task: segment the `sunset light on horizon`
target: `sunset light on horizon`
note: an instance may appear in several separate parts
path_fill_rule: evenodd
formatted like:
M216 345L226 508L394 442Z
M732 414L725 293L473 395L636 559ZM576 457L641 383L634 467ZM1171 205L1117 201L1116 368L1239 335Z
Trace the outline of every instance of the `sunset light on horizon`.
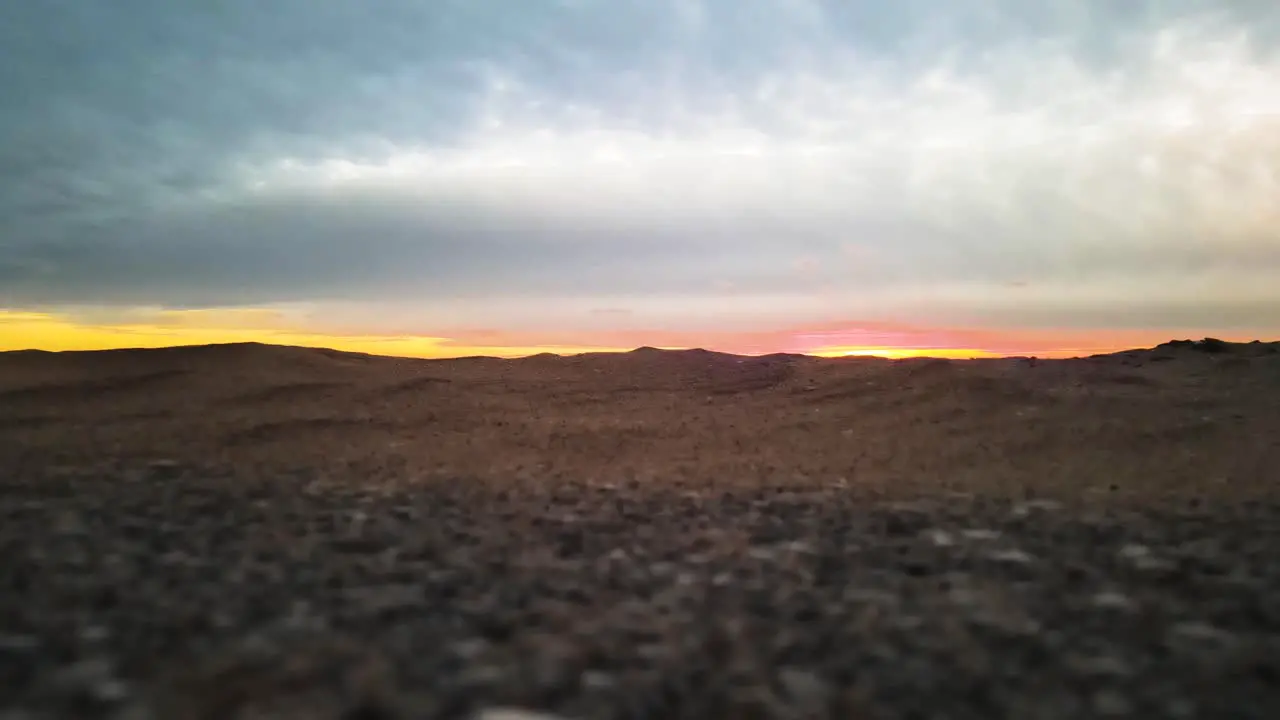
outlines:
M900 328L888 333L885 328L813 331L783 330L773 332L680 334L670 332L550 334L541 339L535 334L465 331L454 337L324 332L318 329L281 324L281 318L272 311L238 309L228 310L159 311L124 322L98 324L45 312L0 312L0 351L31 350L68 351L154 348L250 342L412 358L442 358L476 356L516 358L546 353L565 355L600 352L625 352L644 346L672 349L697 348L746 355L793 353L832 358L869 356L896 359L923 357L958 359L1019 356L1075 357L1155 345L1171 339L1199 337L1195 332L1098 333L1090 331L1070 333L962 331L941 329ZM1253 338L1230 333L1220 339L1242 342Z

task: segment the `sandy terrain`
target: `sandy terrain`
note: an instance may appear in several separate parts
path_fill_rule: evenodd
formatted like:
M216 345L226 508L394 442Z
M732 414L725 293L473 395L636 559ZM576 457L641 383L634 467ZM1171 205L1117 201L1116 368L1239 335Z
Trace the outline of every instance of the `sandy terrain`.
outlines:
M420 361L256 345L87 353L0 353L0 647L0 717L467 717L497 705L556 711L566 717L1280 717L1280 707L1280 491L1280 344L1181 344L1072 361L835 359L642 350L620 355Z

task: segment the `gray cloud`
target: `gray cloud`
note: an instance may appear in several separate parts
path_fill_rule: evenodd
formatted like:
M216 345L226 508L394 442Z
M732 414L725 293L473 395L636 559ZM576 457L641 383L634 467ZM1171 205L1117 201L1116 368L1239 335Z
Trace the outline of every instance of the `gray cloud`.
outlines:
M795 312L954 315L957 321L1123 324L1254 323L1280 302L1264 279L1280 272L1275 197L1280 196L1280 8L1272 2L1115 2L740 0L545 0L220 3L205 10L157 0L89 2L0 3L0 219L0 305L116 304L202 307L308 301L429 303L458 298L539 298L548 306L616 307L615 297L647 297L654 309L700 302L699 318L742 306L742 293L795 298Z

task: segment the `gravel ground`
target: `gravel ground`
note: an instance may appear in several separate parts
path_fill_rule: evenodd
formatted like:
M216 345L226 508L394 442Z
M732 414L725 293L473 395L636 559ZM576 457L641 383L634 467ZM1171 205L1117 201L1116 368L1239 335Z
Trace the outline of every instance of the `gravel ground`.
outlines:
M506 487L460 481L407 484L322 481L306 474L265 478L161 462L141 467L19 469L0 480L0 704L0 718L504 718L497 708L522 708L570 718L882 718L1280 717L1280 502L1064 506L1053 503L951 494L906 502L877 501L847 487L766 488L717 481L661 484L564 482Z

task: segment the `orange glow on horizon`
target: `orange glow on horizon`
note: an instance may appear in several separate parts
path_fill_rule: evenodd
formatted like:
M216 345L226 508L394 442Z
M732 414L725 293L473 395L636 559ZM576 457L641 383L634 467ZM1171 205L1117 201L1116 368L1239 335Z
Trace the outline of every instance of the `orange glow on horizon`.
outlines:
M1152 331L1053 332L910 328L871 323L851 324L851 328L785 329L747 333L606 332L541 334L536 332L454 331L452 337L411 334L378 335L296 329L299 324L270 309L235 309L138 311L130 322L92 322L57 313L0 310L0 351L30 349L57 351L163 347L246 342L321 348L399 357L442 358L482 355L511 358L547 353L570 355L592 352L624 352L644 345L670 349L700 347L746 355L793 351L820 357L876 356L893 359L924 357L959 359L1032 355L1045 358L1082 356L1155 345L1177 337L1195 338L1199 335ZM1223 336L1224 341L1253 339ZM880 342L856 344L858 338Z
M439 358L487 355L502 357L516 357L548 352L563 354L614 350L617 348L548 345L544 346L500 346L455 344L448 338L417 336L338 335L254 327L201 327L185 315L202 311L174 311L176 322L161 324L128 324L101 326L78 323L53 314L0 311L0 351L32 349L55 351L99 350L133 348L158 348L178 346L249 342L305 347L327 348L342 351L401 357Z
M900 359L916 357L924 357L954 359L968 359L1000 356L999 354L984 350L960 348L902 348L838 346L813 350L805 353L812 356L833 358L840 357L880 357L892 359Z

